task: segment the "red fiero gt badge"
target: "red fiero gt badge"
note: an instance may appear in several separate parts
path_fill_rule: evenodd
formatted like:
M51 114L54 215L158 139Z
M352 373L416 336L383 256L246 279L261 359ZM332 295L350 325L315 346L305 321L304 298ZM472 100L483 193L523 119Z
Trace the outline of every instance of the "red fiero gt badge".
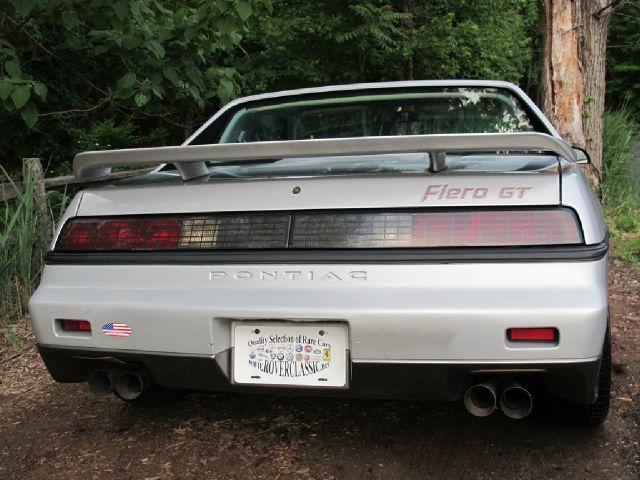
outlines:
M520 199L524 198L525 194L530 191L533 187L502 187L498 190L493 190L487 187L475 187L453 188L446 184L427 185L420 203L423 203L432 200L441 200L448 199L452 200L471 199L477 199L478 200L493 197L500 199Z

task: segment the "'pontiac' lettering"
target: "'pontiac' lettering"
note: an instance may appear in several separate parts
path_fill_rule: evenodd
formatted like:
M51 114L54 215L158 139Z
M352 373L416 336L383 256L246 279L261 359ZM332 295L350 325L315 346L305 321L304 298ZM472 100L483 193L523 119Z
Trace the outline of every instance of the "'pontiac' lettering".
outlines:
M245 270L233 271L220 270L209 272L209 280L213 281L230 280L253 280L276 281L331 281L335 282L352 281L367 281L367 271L357 271L341 272L337 273L333 271L316 271L308 270L304 271L300 270L295 271L291 270L277 271L279 270L269 270L253 271Z

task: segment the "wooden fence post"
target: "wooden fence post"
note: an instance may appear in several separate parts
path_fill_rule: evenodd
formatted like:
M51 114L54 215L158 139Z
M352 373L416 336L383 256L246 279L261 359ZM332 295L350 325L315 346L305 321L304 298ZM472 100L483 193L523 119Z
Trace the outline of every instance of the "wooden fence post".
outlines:
M39 228L47 244L52 240L52 224L46 200L45 179L41 162L39 158L25 158L23 161L23 185L27 185L30 179L35 184L34 195L34 208L36 209Z

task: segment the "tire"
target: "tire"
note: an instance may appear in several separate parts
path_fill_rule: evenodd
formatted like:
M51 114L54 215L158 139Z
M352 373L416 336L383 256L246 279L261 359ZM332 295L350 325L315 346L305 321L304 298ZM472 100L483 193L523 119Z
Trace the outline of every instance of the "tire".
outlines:
M598 394L595 403L591 404L582 404L565 400L549 393L546 409L550 419L556 423L567 425L597 426L602 424L608 416L611 392L611 346L610 327L607 323L607 330L605 335L599 372L598 387Z

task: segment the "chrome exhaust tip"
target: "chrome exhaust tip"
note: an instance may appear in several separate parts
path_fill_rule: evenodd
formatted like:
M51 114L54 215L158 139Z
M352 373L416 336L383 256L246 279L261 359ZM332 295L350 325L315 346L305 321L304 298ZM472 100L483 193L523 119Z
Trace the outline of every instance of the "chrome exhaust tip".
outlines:
M485 417L491 414L496 409L497 403L496 387L491 383L484 383L471 386L466 392L464 398L464 403L467 410L473 415L479 417Z
M148 386L147 378L144 375L137 372L129 371L120 374L117 378L115 384L115 391L116 395L125 400L134 400L140 396Z
M521 419L527 417L532 410L533 404L533 399L531 394L527 389L516 383L512 383L503 390L500 399L500 408L507 417L514 419Z
M97 396L102 396L107 395L114 391L115 385L114 375L108 371L102 370L96 370L90 373L88 380L88 385L90 392Z

